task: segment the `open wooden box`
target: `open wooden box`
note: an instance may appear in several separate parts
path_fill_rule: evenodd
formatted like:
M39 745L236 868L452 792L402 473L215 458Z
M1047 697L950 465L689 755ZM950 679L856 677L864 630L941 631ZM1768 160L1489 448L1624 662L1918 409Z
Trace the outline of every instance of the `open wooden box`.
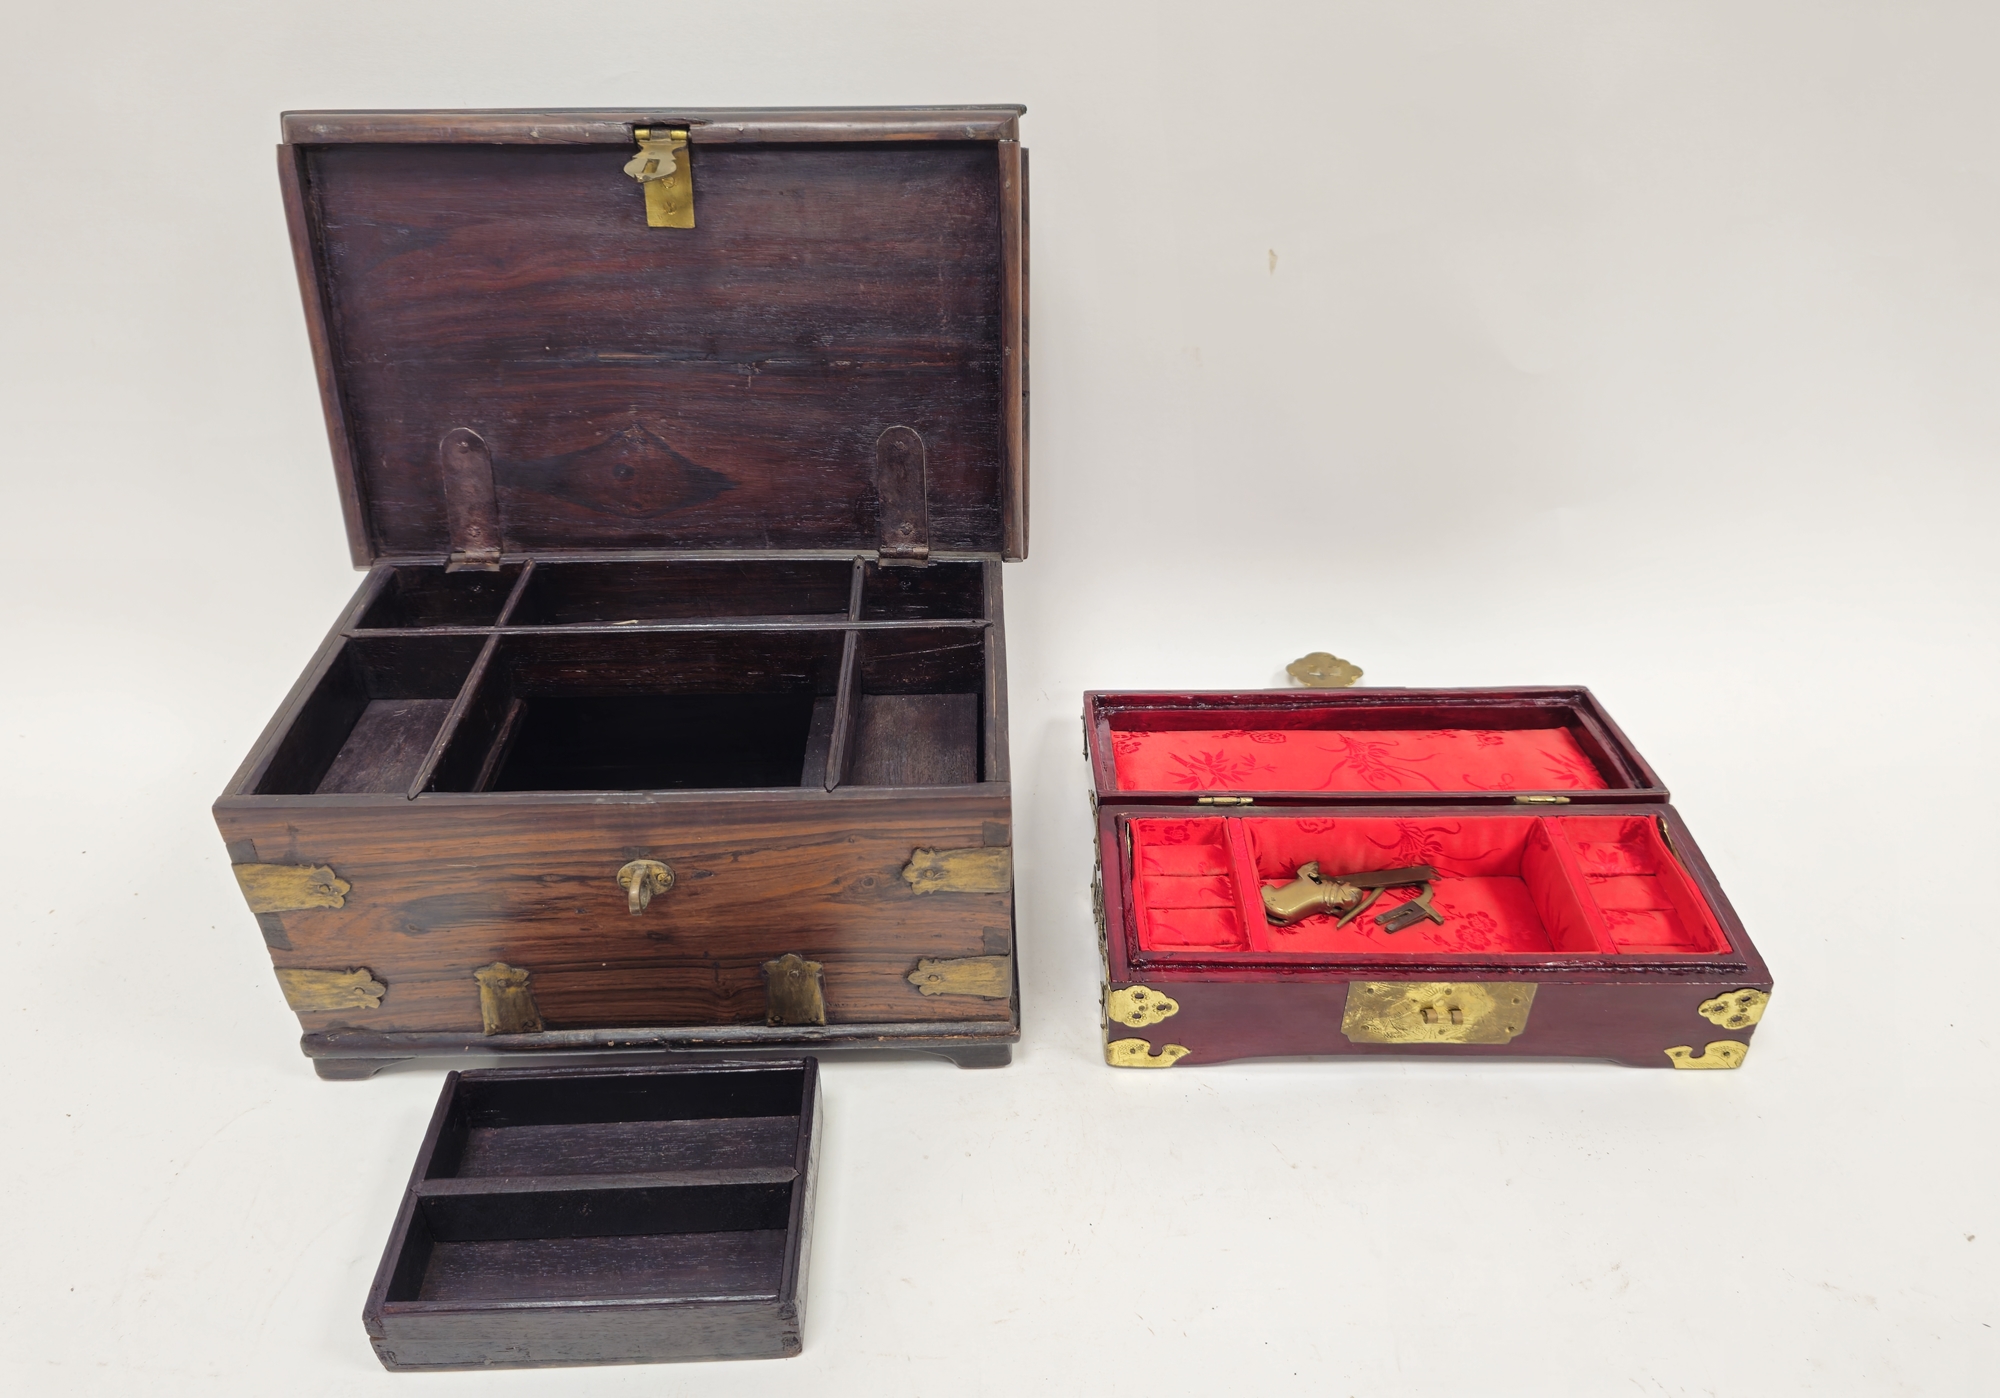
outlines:
M818 1133L816 1060L798 1061L691 1068L513 1069L448 1075L364 1310L364 1325L382 1363L395 1371L784 1357L801 1351Z
M702 1052L888 1045L944 1053L967 1065L1004 1063L1017 1036L1001 563L1026 553L1026 159L1009 109L288 114L279 164L354 560L369 576L214 809L231 858L322 1075L354 1077L418 1053L656 1048ZM693 220L653 222L659 190L625 173L667 136Z
M1660 1068L1736 1068L1772 989L1769 974L1656 776L1586 689L1475 690L1336 690L1185 694L1095 692L1086 696L1086 733L1097 798L1100 930L1104 955L1107 1062L1135 1068L1284 1055L1401 1053L1595 1057ZM1416 891L1388 889L1368 915L1345 922L1323 912L1283 926L1267 916L1262 891L1287 885L1309 861L1329 876L1427 865L1437 872L1433 901L1445 918L1388 932L1376 920Z

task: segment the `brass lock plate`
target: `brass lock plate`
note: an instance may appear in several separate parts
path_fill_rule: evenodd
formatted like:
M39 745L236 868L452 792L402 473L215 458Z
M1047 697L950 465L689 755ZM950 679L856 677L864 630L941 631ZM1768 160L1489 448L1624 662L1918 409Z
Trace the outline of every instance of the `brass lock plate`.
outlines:
M1511 1042L1527 1025L1537 986L1526 982L1462 983L1430 982L1352 982L1349 986L1341 1030L1351 1042L1374 1044L1503 1044Z

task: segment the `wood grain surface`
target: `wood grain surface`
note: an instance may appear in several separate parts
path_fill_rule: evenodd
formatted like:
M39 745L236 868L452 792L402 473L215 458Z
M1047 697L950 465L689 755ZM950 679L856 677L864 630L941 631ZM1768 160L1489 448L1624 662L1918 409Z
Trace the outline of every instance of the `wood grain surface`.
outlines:
M379 1009L300 1016L305 1029L479 1031L481 1018L472 969L498 960L530 971L535 1002L550 1029L762 1022L765 1010L761 963L790 951L823 964L830 1023L992 1020L993 1003L972 997L925 997L904 979L919 958L1008 954L1011 949L1011 894L953 894L919 898L899 874L916 848L978 846L1007 829L1008 790L990 787L773 792L763 796L690 793L689 801L533 796L335 804L325 799L219 805L216 816L233 848L249 841L261 862L328 863L353 886L342 908L279 914L289 950L273 950L278 965L301 968L367 965L388 988ZM635 857L663 860L676 872L676 886L634 917L614 874Z
M328 416L363 525L363 555L445 555L451 545L437 458L439 439L456 428L474 430L490 450L507 553L567 548L874 547L878 535L872 475L876 440L891 425L914 427L926 443L931 548L1018 554L1018 498L1023 486L1018 424L1019 242L1008 185L991 141L717 144L692 152L698 224L693 230L649 230L621 149L559 144L345 144L303 147L304 193L293 201L337 409Z

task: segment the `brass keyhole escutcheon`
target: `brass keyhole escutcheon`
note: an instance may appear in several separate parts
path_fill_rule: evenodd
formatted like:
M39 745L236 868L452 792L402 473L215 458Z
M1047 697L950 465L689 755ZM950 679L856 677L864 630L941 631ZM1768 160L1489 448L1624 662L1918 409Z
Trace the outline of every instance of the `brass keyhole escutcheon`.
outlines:
M616 877L617 883L627 891L629 913L636 915L644 911L654 896L665 893L673 886L675 875L669 866L657 860L642 859L629 862L618 871Z

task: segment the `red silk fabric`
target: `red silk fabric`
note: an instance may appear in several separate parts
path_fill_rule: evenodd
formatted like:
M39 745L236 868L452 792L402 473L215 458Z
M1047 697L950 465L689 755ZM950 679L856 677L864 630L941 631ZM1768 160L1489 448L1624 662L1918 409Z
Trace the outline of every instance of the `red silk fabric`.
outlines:
M1647 816L1456 816L1415 819L1225 817L1133 819L1133 899L1142 950L1254 957L1271 953L1431 955L1446 954L1669 956L1713 954L1729 948L1718 922ZM1316 860L1326 875L1428 864L1438 869L1432 904L1447 917L1442 925L1427 921L1390 935L1373 920L1409 897L1414 890L1388 890L1369 911L1339 929L1331 916L1314 916L1287 927L1270 924L1262 912L1261 887L1290 882L1300 864Z
M1111 735L1119 789L1130 791L1209 790L1270 791L1512 791L1605 789L1608 783L1565 728L1538 729L1390 730L1294 729L1115 731Z

